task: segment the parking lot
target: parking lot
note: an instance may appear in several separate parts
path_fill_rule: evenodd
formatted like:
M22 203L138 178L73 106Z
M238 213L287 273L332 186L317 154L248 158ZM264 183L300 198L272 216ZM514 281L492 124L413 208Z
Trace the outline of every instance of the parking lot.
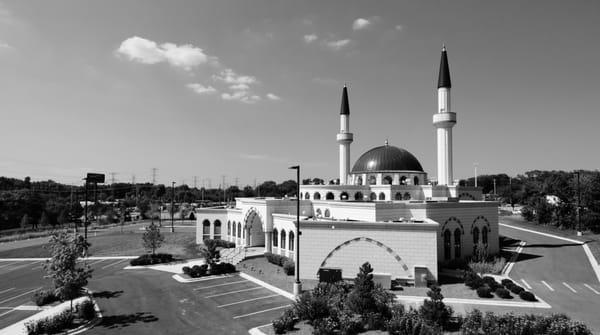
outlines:
M215 306L215 308L222 309L228 313L233 321L240 323L246 328L249 329L271 323L271 321L279 317L287 307L291 306L293 301L275 292L237 275L233 275L225 278L217 278L191 284L185 284L193 286L193 291L198 298L210 300Z
M42 267L43 260L0 260L0 335L2 329L34 314L41 310L33 301L33 297L36 291L45 288L51 287L51 281L44 277L45 273ZM128 265L128 259L105 258L82 261L87 263L94 269L93 276L93 280L114 272L119 270Z

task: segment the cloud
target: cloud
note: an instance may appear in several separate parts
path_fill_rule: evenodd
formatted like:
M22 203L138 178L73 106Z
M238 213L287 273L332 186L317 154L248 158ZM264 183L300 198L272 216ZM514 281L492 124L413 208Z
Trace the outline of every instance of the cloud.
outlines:
M10 45L4 42L0 41L0 49L12 49L14 48Z
M222 93L221 96L222 99L228 101L237 101L249 104L252 104L257 102L261 100L261 97L257 95L252 95L250 94L246 91L237 91L232 94L228 93Z
M242 158L246 159L255 160L264 160L269 158L269 156L268 155L260 154L253 154L241 153L239 156Z
M210 86L205 86L201 84L197 83L191 83L186 85L186 87L187 87L193 91L198 94L212 94L217 93L217 91L214 87Z
M253 84L258 82L256 78L252 76L243 75L239 75L235 73L232 69L225 69L218 75L212 75L213 80L217 80L222 81L228 84L233 84L235 85L240 84L244 84L248 85Z
M138 36L134 36L123 41L117 51L117 53L125 56L130 60L145 64L155 64L165 62L173 66L189 70L209 61L209 57L204 53L202 49L189 44L182 45L178 46L173 43L164 43L159 45L155 42ZM214 62L216 58L212 57L210 62Z
M311 35L304 35L304 41L308 44L309 44L314 41L318 39L318 36L314 34L309 34Z
M250 87L246 84L242 83L238 84L237 84L229 86L230 89L233 90L239 91L240 90L248 90L249 88Z
M341 40L329 41L325 42L325 45L331 49L335 51L337 51L341 49L350 44L351 40L349 39L343 39Z
M366 28L372 24L372 22L367 19L361 18L357 18L353 23L352 27L354 31L355 30L361 30Z
M401 25L396 25L395 28L397 31L401 31L403 30L403 26Z
M269 93L265 96L270 100L277 101L282 99L278 96L272 93Z

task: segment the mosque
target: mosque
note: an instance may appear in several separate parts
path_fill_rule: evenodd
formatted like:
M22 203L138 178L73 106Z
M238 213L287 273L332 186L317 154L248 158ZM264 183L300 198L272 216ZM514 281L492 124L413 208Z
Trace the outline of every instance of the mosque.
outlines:
M339 148L339 183L332 185L300 185L300 237L295 236L297 198L237 198L233 208L197 209L197 244L208 238L218 238L234 242L240 251L247 247L264 247L264 252L270 252L294 258L296 244L300 245L299 278L317 279L320 268L339 268L346 279L354 277L359 266L368 260L377 273L388 274L391 278L411 282L435 282L438 277L438 263L471 256L477 245L484 245L490 255L499 252L498 211L496 202L482 201L481 188L460 186L453 176L452 129L457 122L456 113L451 110L451 83L447 53L444 46L441 55L438 83L438 110L432 115L437 137L437 183L432 184L418 159L408 151L388 144L371 149L361 155L350 170L350 146L354 138L350 130L350 112L347 87L343 87L340 116L340 130L336 137Z

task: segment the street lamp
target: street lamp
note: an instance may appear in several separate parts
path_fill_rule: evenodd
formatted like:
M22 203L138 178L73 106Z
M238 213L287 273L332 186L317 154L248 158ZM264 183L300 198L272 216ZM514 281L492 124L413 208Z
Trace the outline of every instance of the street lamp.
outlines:
M296 199L297 205L296 218L295 251L295 281L293 287L293 292L296 297L300 295L302 290L301 285L299 274L299 257L300 255L299 250L300 232L299 228L300 224L300 167L299 165L293 166L288 169L295 169L297 172L297 201Z
M577 236L582 236L581 223L580 216L581 204L580 199L581 201L580 182L580 171L576 171L574 172L577 176L577 194L578 192L577 205L576 211L577 219L577 227L578 225L577 232Z
M85 182L85 202L84 225L84 238L87 245L87 231L88 221L87 217L88 213L88 184L93 182L94 186L94 200L95 206L97 201L97 183L105 183L105 175L97 173L87 173L86 178L84 178ZM97 215L96 210L95 213ZM87 255L87 249L86 252Z
M175 182L172 182L172 193L171 212L171 231L173 234L174 230L174 204L175 194L175 190L174 185L175 187Z
M474 163L473 166L474 164L474 186L476 187L478 186L477 177L477 171L478 163Z

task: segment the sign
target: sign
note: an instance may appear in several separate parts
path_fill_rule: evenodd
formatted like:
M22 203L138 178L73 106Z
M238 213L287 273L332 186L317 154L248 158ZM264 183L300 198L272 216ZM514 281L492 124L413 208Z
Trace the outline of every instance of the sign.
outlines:
M105 176L104 174L94 173L87 173L87 177L85 179L87 183L104 183L105 181Z

